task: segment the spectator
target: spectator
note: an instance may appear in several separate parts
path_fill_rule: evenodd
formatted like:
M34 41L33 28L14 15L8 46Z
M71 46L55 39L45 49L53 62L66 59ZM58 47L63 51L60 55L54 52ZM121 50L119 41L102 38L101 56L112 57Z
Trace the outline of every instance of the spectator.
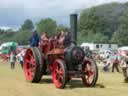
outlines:
M108 70L109 72L109 67L111 63L111 56L107 56L107 58L105 64L103 68L103 70L107 72Z
M84 50L87 57L92 59L93 58L92 55L93 54L89 46L86 46Z
M122 56L122 63L121 61L122 65L121 63L122 67L121 65L123 73L124 77L124 82L127 83L128 83L128 54L125 55L127 56Z
M23 51L16 56L16 57L18 61L21 66L22 69L23 67L23 60L25 53L26 50L23 50Z
M30 39L30 46L33 47L38 47L40 39L37 32L36 31L34 32L33 33Z
M10 59L9 62L10 60L11 69L14 69L15 67L16 57L14 51L11 51L10 55Z
M118 73L119 71L119 67L118 69L119 63L119 59L120 61L119 56L117 53L115 53L113 58L112 71L113 73L115 68Z

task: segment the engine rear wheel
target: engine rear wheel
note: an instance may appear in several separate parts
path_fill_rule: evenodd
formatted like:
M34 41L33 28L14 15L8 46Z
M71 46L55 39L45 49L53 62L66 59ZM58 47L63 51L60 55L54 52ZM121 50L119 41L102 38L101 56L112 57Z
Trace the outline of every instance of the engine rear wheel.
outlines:
M58 59L53 63L53 67L52 74L53 81L56 87L62 89L65 87L67 79L67 70L66 65L63 60L59 59Z
M86 59L88 60L85 60L82 66L82 71L84 74L84 76L82 76L82 80L84 85L88 87L94 87L97 81L98 77L98 68L94 60L90 59Z
M40 68L40 69L43 76L46 72L47 66L46 65L46 61L43 53L40 52L42 51L38 48L36 48L37 56L39 60Z
M32 48L27 49L24 59L24 73L27 81L34 83L38 83L41 79L41 74L42 76L41 72L41 68L43 67L40 60L41 60L42 57L41 56L39 52L37 51L40 50L36 47Z

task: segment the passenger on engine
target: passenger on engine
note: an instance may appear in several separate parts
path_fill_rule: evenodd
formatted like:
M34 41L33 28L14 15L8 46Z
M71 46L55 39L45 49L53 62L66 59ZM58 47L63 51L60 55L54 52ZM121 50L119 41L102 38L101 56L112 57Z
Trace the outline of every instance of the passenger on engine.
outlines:
M41 44L44 45L48 44L48 40L49 40L47 35L46 32L43 32L41 38Z
M64 40L63 43L64 47L69 47L71 44L71 33L69 32L65 32Z
M58 34L57 39L57 40L59 47L62 47L63 45L65 35L64 37L64 31L62 31Z
M57 37L55 36L51 36L49 39L50 45L50 49L52 49L57 47Z
M42 52L45 53L50 49L48 49L49 41L48 37L46 33L46 32L43 32L41 37L40 46Z

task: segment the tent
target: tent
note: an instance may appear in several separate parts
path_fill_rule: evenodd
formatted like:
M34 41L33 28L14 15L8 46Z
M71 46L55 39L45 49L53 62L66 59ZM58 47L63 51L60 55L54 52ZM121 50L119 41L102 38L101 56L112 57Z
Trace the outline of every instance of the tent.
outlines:
M126 46L118 48L118 53L123 56L126 56L128 53L128 46Z
M9 53L11 50L16 51L16 49L18 45L18 43L16 42L9 42L1 44L0 49L0 53L3 54L9 54Z

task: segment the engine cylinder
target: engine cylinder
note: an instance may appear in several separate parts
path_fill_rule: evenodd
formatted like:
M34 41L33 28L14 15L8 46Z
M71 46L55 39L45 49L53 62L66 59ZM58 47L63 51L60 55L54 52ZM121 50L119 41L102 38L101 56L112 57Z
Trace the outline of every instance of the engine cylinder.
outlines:
M78 65L79 64L83 61L85 55L83 49L79 47L72 47L74 48L70 48L65 51L65 55L63 56L65 56L65 60L70 64Z

